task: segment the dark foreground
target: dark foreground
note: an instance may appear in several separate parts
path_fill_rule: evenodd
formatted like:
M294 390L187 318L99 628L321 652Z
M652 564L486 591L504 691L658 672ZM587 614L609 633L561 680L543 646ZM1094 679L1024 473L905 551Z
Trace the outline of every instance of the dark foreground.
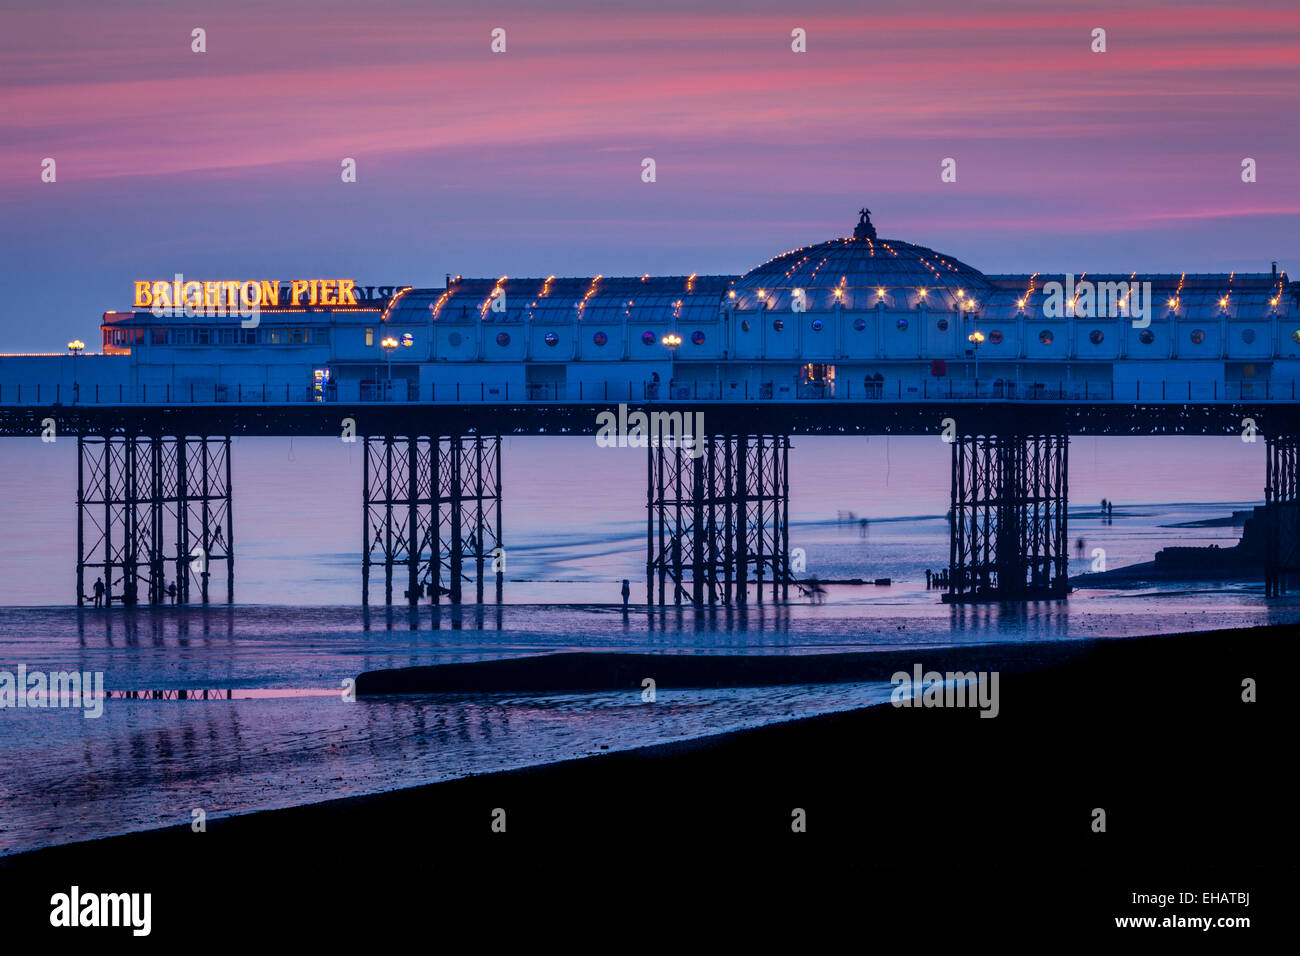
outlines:
M299 942L394 941L403 936L445 943L464 937L494 945L507 936L555 946L618 922L627 943L665 946L715 935L768 937L777 926L816 946L833 926L868 942L887 933L946 948L965 939L997 940L1042 933L1051 940L1101 933L1140 940L1210 938L1222 946L1255 941L1288 918L1282 890L1297 874L1289 843L1292 745L1288 726L1293 627L1076 643L1065 657L1030 650L1000 676L1000 715L982 720L976 710L880 707L719 737L301 808L209 821L205 834L180 827L0 858L0 903L9 940L48 929L51 895L77 885L85 892L152 892L153 939L208 938L219 945L284 938ZM1251 929L1116 929L1115 916L1249 916ZM904 654L927 669L952 669L953 651ZM1174 894L1195 893L1195 904L1134 904L1133 894ZM87 941L131 938L128 929L59 929ZM1249 905L1202 902L1204 892L1249 892ZM1245 678L1257 681L1259 703L1241 700ZM989 651L971 648L971 666L987 670ZM806 811L807 831L791 832L794 809ZM491 828L496 808L505 810L506 833ZM1106 832L1092 829L1096 807L1106 811Z

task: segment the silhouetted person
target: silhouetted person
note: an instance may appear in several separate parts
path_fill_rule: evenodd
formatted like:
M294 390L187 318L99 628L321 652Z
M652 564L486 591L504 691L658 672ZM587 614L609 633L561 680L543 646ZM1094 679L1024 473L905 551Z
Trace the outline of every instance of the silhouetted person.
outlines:
M626 609L629 605L630 593L630 583L629 579L623 579L621 590L621 594L624 608Z
M1076 551L1076 557L1081 558L1084 556L1085 544L1084 538L1080 538L1076 539L1075 547Z
M168 584L166 591L169 601L174 604L176 603L177 593L177 587L175 581Z
M925 573L926 579L926 586L927 590L932 589L932 572L930 569L926 569Z
M95 608L102 608L104 599L105 587L102 579L98 578L94 581L93 590L93 600Z

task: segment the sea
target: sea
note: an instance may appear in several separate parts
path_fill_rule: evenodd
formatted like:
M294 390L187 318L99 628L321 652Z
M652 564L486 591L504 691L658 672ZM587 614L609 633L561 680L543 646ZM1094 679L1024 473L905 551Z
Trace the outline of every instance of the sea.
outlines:
M658 689L652 702L639 693L469 694L353 700L350 680L366 670L566 651L787 655L911 647L924 665L926 650L957 644L1007 644L1300 622L1300 599L1264 599L1260 581L1137 582L1133 586L1077 590L1066 600L1008 605L947 606L926 586L925 571L947 565L950 449L937 438L795 437L791 448L790 546L801 549L808 577L873 584L829 584L822 604L802 598L704 610L646 606L644 450L599 448L590 437L503 438L503 538L507 555L503 604L453 607L361 607L361 447L334 439L240 438L232 442L236 576L234 603L102 610L75 607L76 442L0 440L0 672L73 671L101 674L107 697L97 718L75 708L0 708L0 855L162 826L315 802L714 734L883 702L892 688L877 682L719 689ZM1242 528L1220 520L1263 503L1264 446L1231 438L1074 438L1069 449L1071 573L1133 565L1169 545L1235 545ZM630 608L621 607L622 579L632 581Z

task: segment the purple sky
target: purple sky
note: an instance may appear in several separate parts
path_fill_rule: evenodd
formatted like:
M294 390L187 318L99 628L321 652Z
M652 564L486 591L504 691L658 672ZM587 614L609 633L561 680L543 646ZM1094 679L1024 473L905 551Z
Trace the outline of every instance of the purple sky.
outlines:
M1300 7L1292 0L1239 4L942 2L816 3L585 2L440 4L425 2L3 2L0 44L0 350L55 351L75 335L97 348L100 313L129 305L132 279L185 275L200 279L349 276L368 284L440 285L445 272L479 275L740 273L786 249L850 233L860 204L871 206L880 235L929 245L987 271L1267 271L1272 259L1293 273L1300 197ZM506 28L508 53L489 53L490 30ZM1258 160L1258 183L1240 182L1242 157ZM1107 29L1108 53L1089 52L1092 28ZM340 182L341 158L357 159L358 183ZM942 158L957 159L957 183L940 183ZM206 28L208 53L190 52L192 28ZM42 158L56 158L58 183L40 182ZM790 52L791 29L807 30L808 53ZM657 160L658 182L641 183L641 159Z

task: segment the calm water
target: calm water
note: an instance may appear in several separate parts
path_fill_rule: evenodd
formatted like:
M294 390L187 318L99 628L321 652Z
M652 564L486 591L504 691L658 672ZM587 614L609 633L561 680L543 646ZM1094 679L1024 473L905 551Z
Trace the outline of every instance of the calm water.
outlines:
M945 607L924 586L924 568L942 566L947 557L948 448L936 439L802 439L792 449L791 546L805 549L809 575L893 579L890 587L831 586L825 605L751 606L747 612L615 609L620 578L632 578L634 603L644 597L644 460L636 450L598 449L590 439L505 440L506 607L359 609L360 452L334 440L241 439L235 443L237 606L94 611L70 609L75 547L75 443L0 442L0 669L101 670L109 691L235 689L233 701L108 700L95 721L70 710L0 710L0 853L190 820L196 806L214 816L296 804L673 740L872 703L888 696L878 683L663 692L652 706L635 694L449 696L345 703L338 694L343 680L364 670L562 650L607 649L677 653L809 653L891 646L930 647L955 643L1019 642L1300 621L1300 601L1265 602L1255 582L1076 593L1067 601L1017 606ZM1106 550L1110 568L1146 560L1166 544L1234 544L1240 529L1170 527L1248 508L1262 483L1263 447L1220 438L1076 440L1072 446L1070 536ZM1095 503L1105 496L1118 503L1111 523L1102 522ZM836 521L841 510L871 519L867 528ZM1072 561L1072 573L1087 571L1092 557Z
M597 447L591 438L504 438L503 513L509 603L616 602L622 577L633 581L633 601L644 600L645 451ZM808 574L823 578L888 577L914 582L925 568L946 564L948 549L944 517L949 506L950 448L937 438L801 438L791 448L791 547L806 550ZM244 604L353 605L360 603L361 447L332 439L240 439L233 442L237 600ZM1264 445L1227 438L1148 438L1074 439L1070 451L1071 535L1106 550L1110 567L1147 559L1166 543L1232 543L1239 533L1232 529L1172 530L1159 525L1220 515L1263 501ZM72 440L0 439L0 606L69 604L75 601L76 446ZM871 519L868 538L834 523L840 511ZM1105 527L1096 518L1101 498L1117 501L1115 522ZM1155 506L1150 502L1199 502L1205 505Z

